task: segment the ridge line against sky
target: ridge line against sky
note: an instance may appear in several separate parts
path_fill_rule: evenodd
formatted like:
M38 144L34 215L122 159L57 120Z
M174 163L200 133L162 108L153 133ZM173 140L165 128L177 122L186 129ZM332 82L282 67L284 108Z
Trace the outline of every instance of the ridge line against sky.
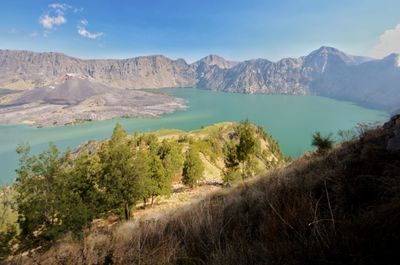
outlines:
M149 54L117 58L110 57L98 58L83 58L69 54L64 52L52 51L37 51L22 49L4 49L0 48L0 51L22 52L45 53L56 53L61 54L65 56L79 60L85 61L98 60L126 60L138 58L143 57L152 57L161 56L171 60L177 61L178 60L182 60L189 64L195 63L210 56L217 56L226 61L239 63L248 61L261 60L265 60L269 61L273 63L277 63L282 60L291 59L299 59L307 56L323 48L327 48L336 50L345 54L349 56L362 57L368 60L375 60L375 58L368 56L360 56L356 54L350 54L345 51L340 50L334 47L324 45L320 47L312 50L303 55L296 57L284 57L273 60L266 58L259 57L257 58L249 58L241 60L231 60L217 54L209 54L204 56L200 58L196 58L192 61L188 61L186 58L178 57L174 58L163 54ZM392 53L388 54L381 59L383 59L392 55L392 54L396 54L400 56L400 53Z
M84 59L125 58L154 54L162 54L173 59L180 58L192 62L209 54L217 54L227 59L240 61L253 58L266 58L273 61L288 57L299 57L321 46L331 46L351 54L381 58L393 52L400 53L400 1L388 0L384 2L376 0L339 0L335 1L289 0L274 1L262 0L234 1L230 0L210 1L171 0L127 1L81 1L75 0L60 2L40 0L25 1L21 0L4 0L0 5L0 49L6 49L61 52L76 57Z

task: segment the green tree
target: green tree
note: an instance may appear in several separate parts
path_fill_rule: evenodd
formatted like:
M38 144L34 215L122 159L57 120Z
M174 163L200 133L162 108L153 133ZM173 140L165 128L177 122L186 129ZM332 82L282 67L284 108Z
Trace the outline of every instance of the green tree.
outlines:
M168 195L170 194L172 178L170 174L165 169L161 160L157 155L153 154L150 157L150 176L152 184L151 201L152 206L153 204L155 196Z
M225 166L228 168L238 168L240 163L240 162L237 155L237 148L236 144L232 141L230 141L226 143L224 147L224 153L225 157L224 158Z
M241 122L237 128L236 132L239 138L239 142L236 148L237 148L237 157L240 162L243 163L249 160L250 157L256 153L258 148L259 148L259 141L257 138L254 127L252 126L250 122L246 119L245 121Z
M19 145L16 152L20 155L20 166L16 171L18 176L14 185L17 194L16 198L18 213L19 213L18 222L21 229L21 237L26 240L43 239L52 240L58 236L62 222L59 215L59 202L58 197L62 187L57 178L63 173L62 162L58 149L54 144L50 144L48 150L43 151L39 156L29 155L30 147L27 145Z
M44 240L53 240L67 232L71 232L75 235L82 236L83 228L90 225L92 220L102 213L103 198L101 192L98 188L97 182L101 169L99 158L97 154L89 155L87 151L83 151L74 161L68 154L61 156L55 145L50 144L49 149L36 156L29 154L29 146L21 145L16 149L20 156L20 168L17 169L18 177L15 184L17 208L19 213L18 222L21 229L21 237L26 242L40 242Z
M332 135L330 134L327 136L322 136L320 132L317 132L313 134L312 139L312 145L317 148L317 153L323 154L327 152L329 150L333 148L334 140L332 139Z
M195 148L191 147L190 146L186 154L186 158L184 163L183 168L182 180L184 184L190 186L190 187L194 187L197 183L203 176L204 170L204 166L200 158L199 153Z
M235 131L236 136L237 140L235 139L225 144L224 149L225 158L224 160L226 168L224 175L224 182L229 183L235 180L237 180L239 175L244 179L253 176L257 171L257 164L255 158L255 156L260 149L260 145L259 140L257 137L256 129L247 119L238 125ZM237 173L241 170L240 174Z
M102 173L98 184L105 194L107 194L106 199L109 209L119 209L123 211L126 220L129 220L131 215L130 211L132 206L137 202L137 181L134 175L134 162L135 150L129 143L127 137L127 133L119 123L117 123L114 129L111 139L107 142L103 144L99 152L99 155L102 166Z
M81 234L84 227L89 226L92 220L100 216L106 211L104 194L100 191L97 184L99 176L101 175L101 168L100 159L97 153L90 155L86 149L79 156L72 161L68 161L71 165L70 169L68 170L63 178L64 182L64 188L59 195L62 205L60 214L63 221L63 224L67 230L79 235Z
M181 148L180 144L176 141L168 141L164 140L161 144L159 148L157 153L161 160L165 169L167 174L168 174L172 181L175 176L181 171L183 164L183 157Z
M137 200L142 199L144 203L144 207L146 207L147 201L151 196L155 189L156 184L151 178L150 157L149 150L147 150L145 146L141 146L137 152L134 160L132 166L132 177L134 181L135 188L132 192L132 196Z

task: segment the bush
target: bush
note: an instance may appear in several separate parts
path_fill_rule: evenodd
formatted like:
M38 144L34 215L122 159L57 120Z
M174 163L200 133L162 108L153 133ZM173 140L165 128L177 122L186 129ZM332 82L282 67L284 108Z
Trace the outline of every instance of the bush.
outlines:
M12 251L12 248L16 234L17 233L16 230L15 226L13 226L9 225L5 231L1 232L0 233L0 261L4 259L10 255Z
M316 132L312 137L312 145L316 147L317 149L317 153L324 153L329 150L332 149L334 142L333 138L332 140L332 135L330 134L327 136L322 136L320 132Z

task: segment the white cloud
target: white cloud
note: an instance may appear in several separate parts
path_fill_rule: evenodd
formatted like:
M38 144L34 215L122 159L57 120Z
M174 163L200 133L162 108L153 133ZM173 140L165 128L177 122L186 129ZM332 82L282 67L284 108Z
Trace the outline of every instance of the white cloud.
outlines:
M80 22L81 24L86 26L87 24L88 26L88 21L86 19L82 19Z
M80 19L80 24L77 25L78 33L79 34L84 37L91 39L96 39L102 36L103 34L103 32L92 33L87 30L86 27L89 23L88 20L84 19L82 19L81 21Z
M63 3L53 3L48 5L48 10L42 14L39 19L39 23L43 26L44 29L50 30L57 26L67 23L66 13L71 9L75 12L75 10L79 10L67 4Z
M53 29L54 26L58 26L66 23L67 21L64 15L60 15L60 14L55 16L51 16L47 14L40 16L39 23L46 29Z
M66 10L72 8L71 6L64 3L51 3L53 4L49 4L49 8L61 10L65 11Z
M399 24L394 27L396 28L386 30L379 38L378 42L375 45L371 51L369 55L373 57L380 58L384 57L392 53L400 53L400 24Z
M87 30L85 30L87 29L81 26L78 26L78 34L79 34L84 37L86 37L90 39L96 39L102 36L103 34L103 32L92 33Z

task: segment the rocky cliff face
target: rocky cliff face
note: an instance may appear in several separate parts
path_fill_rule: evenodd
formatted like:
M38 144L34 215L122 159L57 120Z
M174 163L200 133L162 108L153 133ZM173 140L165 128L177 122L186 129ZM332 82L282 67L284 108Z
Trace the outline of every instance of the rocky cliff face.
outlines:
M197 86L201 88L246 93L291 94L298 94L302 95L309 94L325 96L333 98L352 101L372 107L382 108L392 113L398 113L400 104L400 58L398 54L393 54L381 60L373 60L369 58L348 55L336 49L328 47L322 47L308 55L297 59L287 58L276 62L260 59L241 62L233 67L224 69L216 66L206 66L197 69L198 75Z
M172 60L161 55L150 56L119 60L82 60L64 55L59 53L38 53L26 51L16 51L0 50L0 87L21 89L39 87L50 83L61 75L68 73L73 73L91 77L105 84L118 87L135 89L142 88L179 87L192 86L195 82L196 77L194 69L183 60Z
M210 55L192 64L186 63L183 59L173 60L160 55L133 58L122 60L82 60L57 53L37 53L25 51L18 51L0 50L0 87L19 89L38 87L49 83L59 76L68 73L75 73L91 77L97 81L110 86L135 89L142 88L182 87L195 86L199 88L245 93L294 94L312 94L353 101L371 106L382 108L392 112L398 110L400 105L400 78L399 55L393 54L381 60L373 60L369 58L349 55L330 47L322 47L306 56L298 58L287 58L276 62L260 59L237 62L228 61L216 55Z

